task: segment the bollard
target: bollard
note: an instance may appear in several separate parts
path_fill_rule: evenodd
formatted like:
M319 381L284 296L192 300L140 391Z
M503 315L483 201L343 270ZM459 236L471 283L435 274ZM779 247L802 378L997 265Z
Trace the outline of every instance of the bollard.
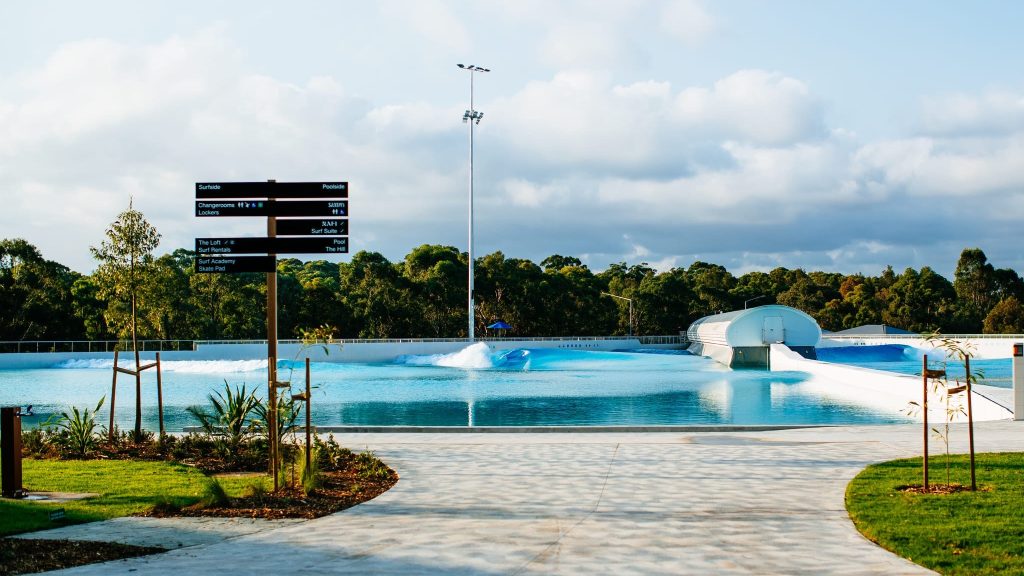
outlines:
M1024 420L1024 344L1013 344L1012 370L1014 405L1014 419L1018 421Z
M2 475L2 486L0 486L0 495L5 498L22 498L27 495L22 486L21 424L21 418L20 407L1 407L0 412L0 475Z

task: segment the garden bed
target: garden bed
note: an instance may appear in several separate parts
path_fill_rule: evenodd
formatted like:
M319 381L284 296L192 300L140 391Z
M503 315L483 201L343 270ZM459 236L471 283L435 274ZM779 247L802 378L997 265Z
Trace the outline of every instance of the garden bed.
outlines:
M48 513L55 505L15 500L0 501L0 534L9 534L129 515L163 517L186 516L209 516L275 519L286 518L314 518L340 511L379 496L397 482L399 476L370 452L354 453L336 443L333 438L316 440L311 470L305 471L303 448L295 443L283 443L279 490L273 491L273 478L264 472L268 466L265 438L253 435L232 440L207 434L191 434L180 437L168 436L157 439L150 435L135 443L129 433L115 435L115 439L98 441L84 459L67 459L57 439L37 431L26 432L24 447L31 457L24 460L24 485L27 490L94 492L98 497L61 504L67 513L64 520L48 521ZM47 540L0 538L0 574L19 574L162 552L157 548Z

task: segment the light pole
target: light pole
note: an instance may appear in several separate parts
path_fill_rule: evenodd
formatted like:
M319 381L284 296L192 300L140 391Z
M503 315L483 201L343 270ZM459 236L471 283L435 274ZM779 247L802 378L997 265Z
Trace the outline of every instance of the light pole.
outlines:
M629 305L629 320L628 335L632 337L633 315L633 301L632 299L616 295L605 292L601 292L602 295L606 295L617 299L624 300L628 301Z
M487 73L491 70L479 66L458 64L459 68L470 72L470 108L464 112L463 122L469 124L469 215L468 238L468 338L470 342L474 341L474 308L475 304L474 297L474 193L474 127L483 119L483 113L475 110L474 105L474 77L476 72Z

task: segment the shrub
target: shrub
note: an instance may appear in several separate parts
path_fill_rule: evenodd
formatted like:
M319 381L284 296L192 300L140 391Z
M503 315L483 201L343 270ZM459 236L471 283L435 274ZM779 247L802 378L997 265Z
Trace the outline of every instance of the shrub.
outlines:
M255 390L247 393L245 384L232 390L230 385L225 380L224 393L217 392L208 396L210 404L211 412L197 406L189 406L186 410L197 419L205 432L211 435L224 436L232 447L238 446L241 442L254 431L255 425L251 418L252 413L261 402L255 397Z
M325 471L335 470L346 468L353 458L353 453L347 448L342 447L337 443L331 434L326 441L323 440L317 436L314 436L314 458L316 467L320 470Z
M28 430L22 431L22 456L43 458L56 456L58 449L55 442L56 438L56 433L52 428L44 426Z
M102 397L93 410L85 409L79 411L77 407L71 407L71 412L63 411L57 421L57 427L59 431L55 439L64 456L84 458L97 448L99 441L98 426L95 419L95 414L103 405L106 397Z
M355 459L358 477L368 480L384 480L390 477L391 471L387 466L374 455L372 451L367 450L358 454Z

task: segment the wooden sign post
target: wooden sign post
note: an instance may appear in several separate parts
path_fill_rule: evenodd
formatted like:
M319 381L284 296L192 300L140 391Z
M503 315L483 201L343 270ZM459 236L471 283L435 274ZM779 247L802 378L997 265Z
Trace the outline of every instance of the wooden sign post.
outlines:
M278 408L278 388L290 388L290 382L279 382L277 376L277 289L276 256L280 254L348 254L348 182L278 182L270 180L264 182L196 183L196 217L267 216L267 237L227 238L196 238L196 273L215 273L266 272L267 316L268 395L267 410L269 469L274 479L274 492L279 489L280 432ZM307 467L310 463L309 362L307 358L307 393L292 396L293 400L303 399L306 403ZM280 231L285 237L277 237Z

